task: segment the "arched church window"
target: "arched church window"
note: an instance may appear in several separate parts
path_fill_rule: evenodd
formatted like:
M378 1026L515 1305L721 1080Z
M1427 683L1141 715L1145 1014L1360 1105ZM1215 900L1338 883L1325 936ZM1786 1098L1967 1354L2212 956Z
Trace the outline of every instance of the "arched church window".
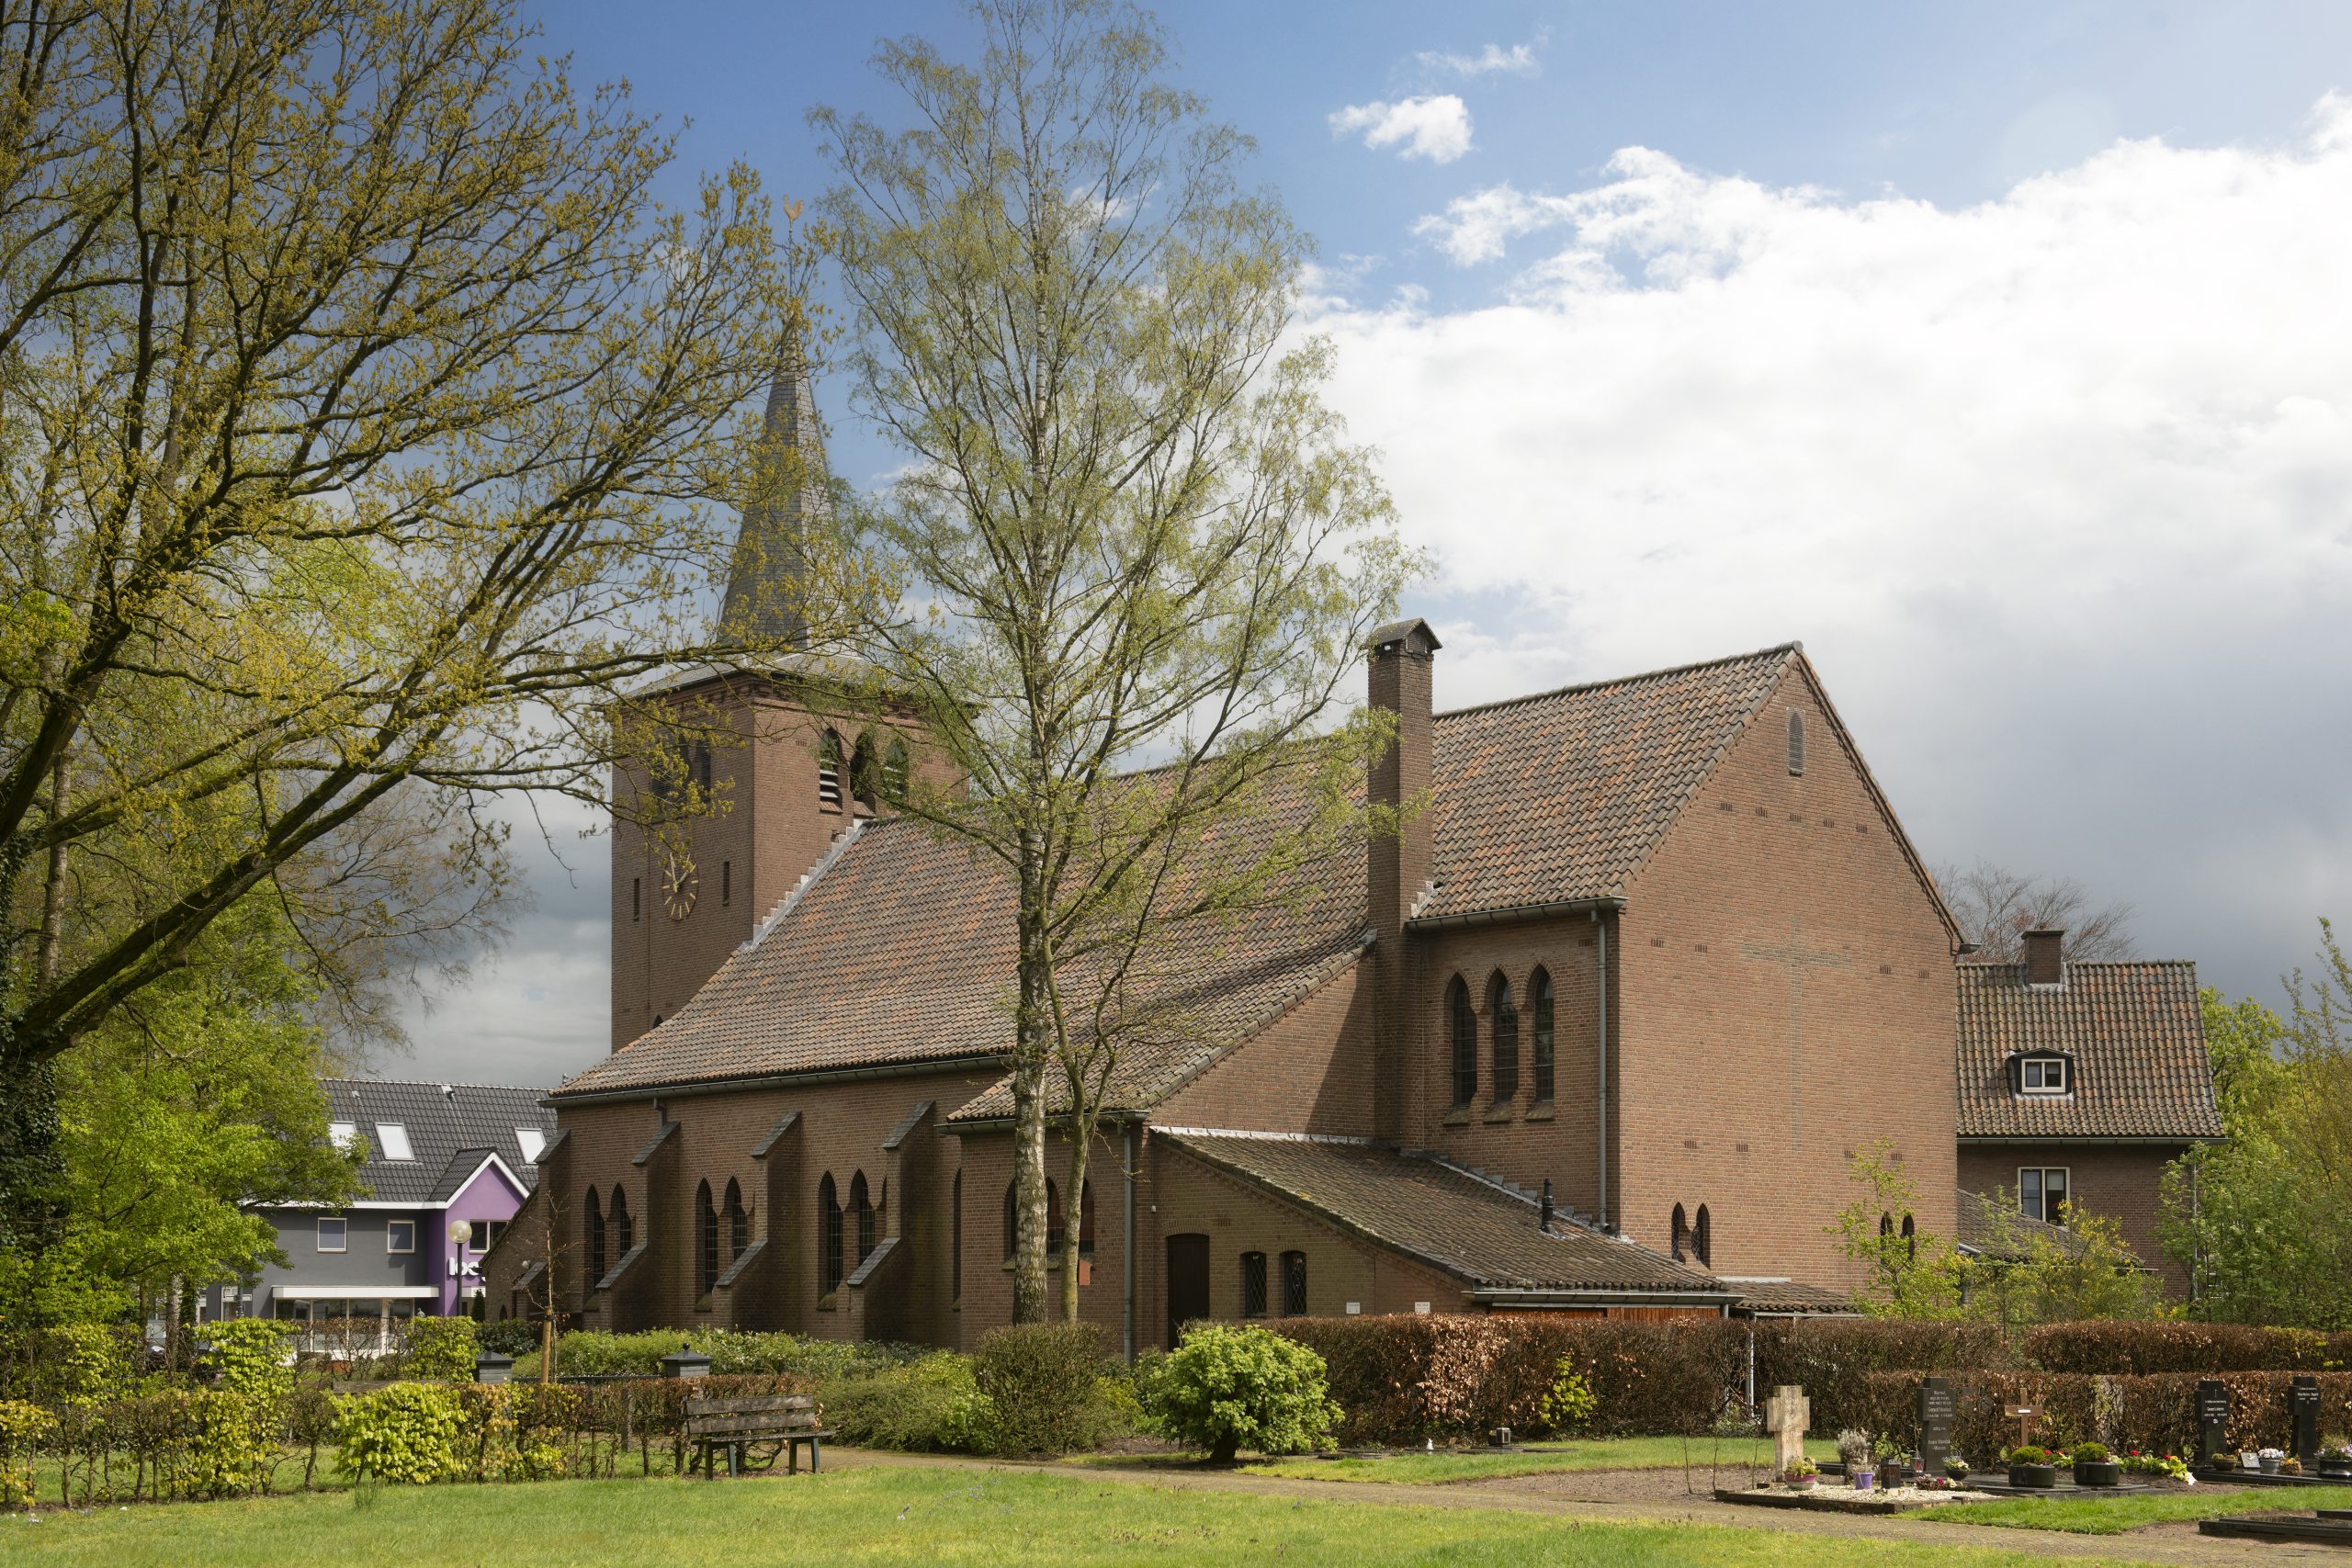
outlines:
M729 1263L739 1260L748 1248L750 1241L750 1217L743 1202L740 1180L731 1178L727 1184L724 1213L727 1224Z
M1533 1098L1537 1103L1549 1102L1554 1098L1555 1071L1555 1000L1554 983L1546 969L1538 968L1531 978Z
M907 794L910 773L910 754L904 739L894 736L885 752L882 769L882 788L885 800L902 801Z
M612 1192L609 1213L610 1224L614 1232L617 1256L616 1261L626 1258L634 1247L633 1223L628 1209L625 1190L616 1184Z
M836 1185L831 1172L822 1176L818 1189L819 1253L820 1296L829 1296L839 1287L843 1274L843 1224Z
M1805 750L1806 741L1805 720L1803 712L1792 709L1788 716L1788 771L1791 775L1802 775L1805 769Z
M1519 1075L1519 1011L1508 980L1498 971L1491 977L1488 992L1491 1042L1492 1099L1497 1105L1508 1104L1516 1099Z
M1691 1250L1697 1261L1702 1266L1712 1267L1712 1225L1708 1205L1702 1203L1698 1206L1694 1219L1691 1241Z
M855 1260L861 1264L873 1250L876 1237L876 1210L871 1201L866 1179L861 1171L854 1174L851 1186L850 1208L854 1218L856 1245Z
M820 738L818 767L818 789L820 805L839 808L843 802L843 750L842 739L838 733L828 728Z
M1452 1104L1457 1108L1467 1107L1476 1097L1477 1078L1477 1023L1470 995L1463 979L1458 975L1453 978L1448 993L1451 1041Z
M719 1231L718 1217L708 1181L699 1181L696 1195L697 1241L697 1295L708 1295L715 1287L719 1272Z
M1689 1229L1685 1208L1679 1202L1673 1206L1670 1222L1670 1251L1672 1258L1678 1262L1686 1261L1689 1248Z
M591 1185L586 1193L585 1218L587 1247L587 1285L592 1291L606 1272L606 1223L596 1189Z

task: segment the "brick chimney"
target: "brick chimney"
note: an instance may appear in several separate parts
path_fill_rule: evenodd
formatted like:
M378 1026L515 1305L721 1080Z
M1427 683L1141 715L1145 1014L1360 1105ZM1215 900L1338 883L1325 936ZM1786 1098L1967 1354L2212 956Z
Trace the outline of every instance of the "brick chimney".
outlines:
M1376 1134L1391 1139L1404 1136L1408 1086L1407 1071L1411 1003L1403 925L1431 875L1431 834L1427 812L1417 812L1396 833L1374 835L1368 846L1368 918L1376 940L1374 1115ZM1367 798L1372 805L1395 808L1425 802L1430 786L1432 738L1431 658L1441 644L1425 621L1415 618L1390 623L1374 631L1369 642L1369 703L1396 715L1396 742L1371 766Z
M2031 986L2059 987L2063 984L2064 976L2062 948L2064 931L2059 929L2037 928L2020 933L2027 983Z

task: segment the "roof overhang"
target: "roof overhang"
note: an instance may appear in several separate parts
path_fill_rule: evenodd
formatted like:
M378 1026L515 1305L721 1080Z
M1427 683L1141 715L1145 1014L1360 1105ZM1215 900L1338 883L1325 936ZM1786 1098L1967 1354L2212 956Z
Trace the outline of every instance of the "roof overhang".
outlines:
M1589 1307L1597 1305L1653 1306L1710 1306L1724 1312L1740 1299L1738 1292L1703 1291L1618 1290L1597 1288L1501 1287L1473 1285L1466 1292L1470 1300L1482 1304L1537 1309L1551 1305L1565 1307Z
M678 1099L752 1089L800 1088L840 1082L911 1077L980 1069L1002 1071L1003 1057L994 1053L897 1062L851 1068L831 1068L744 1076L679 1083L658 1083L617 1089L567 1092L560 1089L551 1092L548 1101L560 1109L566 1106Z
M1961 1146L2009 1145L2052 1146L2091 1145L2105 1146L2182 1146L2222 1142L2222 1134L2109 1135L2088 1134L2030 1134L1963 1133L1957 1137Z
M1501 908L1419 917L1406 920L1405 931L1414 932L1618 912L1626 906L1623 897L1612 895L1554 901Z

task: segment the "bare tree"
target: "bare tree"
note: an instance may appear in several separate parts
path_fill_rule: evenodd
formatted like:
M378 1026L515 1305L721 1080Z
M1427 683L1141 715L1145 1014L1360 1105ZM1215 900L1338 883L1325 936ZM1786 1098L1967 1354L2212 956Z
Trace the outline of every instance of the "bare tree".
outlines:
M2130 903L2098 903L2081 884L2065 876L2030 877L1981 859L1969 870L1950 863L1936 869L1937 881L1966 940L1977 948L1962 961L1978 964L2013 964L2022 961L2021 934L2030 930L2056 928L2066 931L2065 951L2069 958L2093 962L2131 958L2138 949L2129 928L2133 909Z

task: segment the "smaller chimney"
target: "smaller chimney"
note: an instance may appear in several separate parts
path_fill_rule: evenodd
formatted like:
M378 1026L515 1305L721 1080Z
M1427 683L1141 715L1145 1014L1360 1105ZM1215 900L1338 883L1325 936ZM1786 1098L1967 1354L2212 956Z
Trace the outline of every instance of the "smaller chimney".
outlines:
M1430 877L1432 861L1430 823L1427 812L1415 812L1395 831L1368 837L1367 917L1377 944L1374 1021L1374 1087L1375 1133L1396 1139L1405 1135L1408 1062L1404 1017L1408 1004L1404 926ZM1374 629L1368 642L1368 703L1396 716L1396 738L1368 771L1367 803L1394 810L1424 801L1431 785L1433 736L1431 670L1440 641L1425 621L1410 617Z
M2027 983L2030 986L2056 987L2063 985L2064 976L2062 950L2064 931L2059 929L2037 928L2020 933Z
M1546 1234L1550 1233L1555 1212L1555 1206L1552 1179L1546 1177L1543 1184L1539 1218L1539 1230Z

